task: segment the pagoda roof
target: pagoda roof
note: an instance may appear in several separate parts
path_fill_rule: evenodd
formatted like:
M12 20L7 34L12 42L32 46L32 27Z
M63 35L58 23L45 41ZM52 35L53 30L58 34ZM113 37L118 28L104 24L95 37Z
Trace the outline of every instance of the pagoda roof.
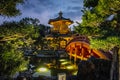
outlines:
M49 24L52 22L54 22L62 20L66 20L72 23L74 22L68 18L65 18L61 15L63 14L60 10L59 15L58 17L54 19L50 19L48 23Z

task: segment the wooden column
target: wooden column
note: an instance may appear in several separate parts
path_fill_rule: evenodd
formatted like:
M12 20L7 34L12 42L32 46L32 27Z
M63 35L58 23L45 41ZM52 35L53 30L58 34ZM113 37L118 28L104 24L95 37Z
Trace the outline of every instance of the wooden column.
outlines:
M79 48L81 51L78 52L80 52L79 55L80 56L82 54L82 45L81 43Z
M84 56L83 58L84 54L84 48L82 48L81 51L81 60L84 60Z
M74 62L76 62L77 58L77 53L78 51L76 47L75 49L75 53Z
M69 57L70 55L70 61L72 58L72 53L73 51L71 45L70 46L70 53Z
M92 49L89 49L89 52L90 56L93 56L92 51Z

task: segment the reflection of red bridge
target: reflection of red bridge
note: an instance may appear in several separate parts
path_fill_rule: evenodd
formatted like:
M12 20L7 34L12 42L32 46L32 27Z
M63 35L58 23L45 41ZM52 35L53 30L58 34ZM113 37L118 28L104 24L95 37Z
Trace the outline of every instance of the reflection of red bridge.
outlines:
M76 62L77 59L84 60L86 60L92 56L96 57L97 58L106 59L110 59L106 56L107 55L98 50L92 49L90 47L89 39L87 37L83 36L79 36L74 38L67 44L66 48L66 52L67 51L70 57L71 60L72 56Z

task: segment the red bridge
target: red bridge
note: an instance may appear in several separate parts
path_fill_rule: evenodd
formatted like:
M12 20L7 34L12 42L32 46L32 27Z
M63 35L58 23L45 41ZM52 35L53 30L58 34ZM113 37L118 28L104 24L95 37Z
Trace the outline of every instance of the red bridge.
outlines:
M85 36L79 36L74 38L66 45L66 48L65 48L68 53L70 57L71 58L69 59L74 58L74 62L75 61L78 59L82 60L86 60L92 56L97 57L95 58L107 59L108 60L109 59L108 56L105 56L107 55L98 50L92 49L90 48L90 44L89 39Z

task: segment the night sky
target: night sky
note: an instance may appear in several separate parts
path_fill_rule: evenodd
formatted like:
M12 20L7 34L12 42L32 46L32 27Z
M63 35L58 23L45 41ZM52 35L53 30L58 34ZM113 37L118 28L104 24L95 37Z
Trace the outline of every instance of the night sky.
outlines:
M6 17L1 17L0 15L0 23L1 23L6 20L9 21L13 20L17 21L25 17L37 18L39 19L41 24L49 25L48 24L48 20L51 19L55 18L57 17L59 12L61 11L63 12L63 16L66 18L69 18L75 22L77 22L75 21L81 22L81 18L82 14L81 10L83 7L83 0L27 0L23 5L19 5L17 6L21 11L22 14L19 16L10 18Z

